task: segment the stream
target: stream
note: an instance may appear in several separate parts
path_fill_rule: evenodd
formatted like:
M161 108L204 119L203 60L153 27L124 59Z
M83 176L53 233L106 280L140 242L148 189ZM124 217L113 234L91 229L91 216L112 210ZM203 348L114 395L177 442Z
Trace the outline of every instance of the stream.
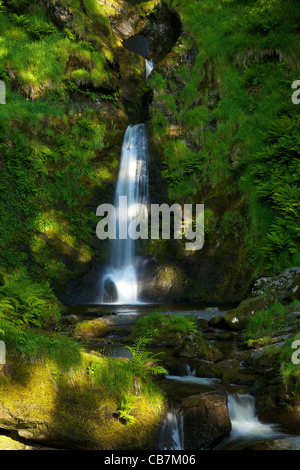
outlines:
M185 398L213 391L221 391L227 395L227 403L231 424L231 432L220 442L216 443L208 450L239 450L254 442L284 438L291 440L295 449L300 449L300 437L299 420L295 413L290 413L286 410L270 412L262 417L257 415L255 400L252 394L258 385L254 384L245 385L223 382L220 378L196 377L194 368L195 362L187 359L173 356L173 347L160 346L149 347L150 351L164 353L163 360L170 364L174 363L177 368L181 364L181 374L169 373L159 380L159 385L166 393L169 405L169 409L158 433L157 450L186 450L184 440L184 420L180 405L181 401ZM209 321L213 316L226 314L226 310L189 305L159 305L142 304L138 305L108 305L111 313L109 317L112 321L111 331L109 335L103 338L92 338L83 342L85 348L88 352L96 351L109 356L131 358L130 351L125 347L128 343L126 339L139 317L155 311L167 314L178 314L191 316L198 321ZM228 332L220 330L215 331L215 339L204 329L202 333L207 342L211 342L224 353L225 358L229 358L234 351L238 351L241 347L239 336L234 334L228 339ZM69 307L69 313L74 314L82 320L95 319L97 305L75 305ZM244 368L245 374L248 369Z

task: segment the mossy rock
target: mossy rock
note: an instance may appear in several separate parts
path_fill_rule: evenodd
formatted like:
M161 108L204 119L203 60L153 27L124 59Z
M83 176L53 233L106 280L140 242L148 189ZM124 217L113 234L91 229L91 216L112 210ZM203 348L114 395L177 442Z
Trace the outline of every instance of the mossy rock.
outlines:
M210 361L214 361L222 359L223 355L219 350L207 342L205 340L201 333L198 333L187 336L179 346L175 349L174 353L176 356L190 358L195 358L204 359Z
M100 317L94 320L84 321L77 323L74 329L73 334L76 338L90 338L101 337L105 336L109 333L110 327Z
M239 331L244 329L247 327L249 320L251 316L258 312L266 309L274 303L275 299L274 295L267 295L263 296L259 296L247 299L242 302L234 309L230 311L225 314L224 319L228 328L235 331Z

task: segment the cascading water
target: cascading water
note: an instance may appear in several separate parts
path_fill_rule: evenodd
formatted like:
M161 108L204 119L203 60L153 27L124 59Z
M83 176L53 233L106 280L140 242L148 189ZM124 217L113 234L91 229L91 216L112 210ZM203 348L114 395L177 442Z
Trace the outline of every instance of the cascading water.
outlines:
M153 60L149 59L145 59L146 78L147 80L152 71L155 66L155 64Z
M123 142L118 180L115 195L115 205L117 220L117 233L116 239L110 241L110 262L102 278L101 289L101 303L133 304L138 303L138 287L137 264L135 259L136 253L136 241L128 235L128 228L132 219L137 216L136 209L139 204L146 206L148 201L148 171L147 167L148 153L148 138L146 126L144 123L130 126L126 130ZM152 60L145 59L146 80L154 68L155 64ZM126 202L127 208L124 212L123 206L120 205L120 198L126 197ZM126 237L119 232L123 231L125 226Z
M256 413L255 398L248 394L234 394L228 396L228 407L229 415L231 420L232 428L230 435L221 448L227 448L234 449L244 445L244 444L262 439L274 438L283 436L283 433L281 433L275 429L274 425L264 423L260 422Z
M184 450L184 423L182 413L176 408L171 408L167 415L162 427L160 435L160 450Z
M131 238L128 234L128 227L132 219L137 215L136 210L138 203L146 206L148 199L148 172L147 168L148 146L148 138L145 124L140 124L136 125L130 125L126 130L123 142L118 180L115 195L115 205L117 221L117 233L116 239L110 241L110 262L103 276L101 289L102 293L102 303L109 303L130 304L138 302L138 290L137 267L135 259L136 251L136 241ZM126 197L127 211L120 204L121 198ZM126 229L126 237L121 234L121 226Z

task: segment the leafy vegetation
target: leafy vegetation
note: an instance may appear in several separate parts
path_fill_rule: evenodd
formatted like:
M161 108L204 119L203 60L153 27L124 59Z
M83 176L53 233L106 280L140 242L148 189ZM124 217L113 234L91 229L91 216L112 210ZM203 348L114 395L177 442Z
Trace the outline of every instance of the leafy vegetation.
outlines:
M278 301L276 301L272 306L268 308L257 313L250 317L249 323L244 334L250 344L254 340L261 339L265 339L273 335L285 326L285 317L287 313L287 308Z
M155 354L151 352L146 350L147 345L151 340L151 338L144 337L140 337L134 341L133 346L126 346L132 354L132 357L129 362L129 369L135 374L141 377L148 375L155 375L167 373L167 371L162 367L156 364L159 360L156 358L163 353L157 353Z
M224 181L237 186L234 192L242 203L243 214L237 213L231 231L243 241L248 254L248 262L253 265L253 276L266 272L275 274L284 269L299 264L299 133L299 110L291 101L291 84L298 77L297 60L300 51L296 25L299 20L299 11L294 0L257 0L250 2L231 0L178 2L165 0L167 4L178 12L186 29L193 38L193 46L199 50L192 67L173 65L170 57L164 66L167 72L164 79L161 69L153 71L149 79L154 92L152 129L162 148L162 160L165 165L162 175L169 185L169 196L172 201L202 201ZM224 221L216 220L214 241L222 234L226 217L229 222L231 209L225 208ZM191 50L191 38L182 38L181 49ZM165 99L168 95L176 98L172 102ZM174 47L174 59L180 53ZM174 124L178 128L174 136Z
M148 338L150 343L151 340L160 341L164 341L170 339L177 340L182 340L184 337L197 331L197 327L193 318L184 315L174 314L169 315L158 312L154 312L144 316L140 317L130 335L131 339L137 338L137 342L142 338Z
M300 373L299 364L297 364L292 361L292 357L295 352L295 350L292 346L294 342L300 340L300 335L297 334L292 337L288 338L285 342L284 346L280 350L279 355L279 359L281 363L281 368L280 372L282 379L287 391L292 395L300 396Z

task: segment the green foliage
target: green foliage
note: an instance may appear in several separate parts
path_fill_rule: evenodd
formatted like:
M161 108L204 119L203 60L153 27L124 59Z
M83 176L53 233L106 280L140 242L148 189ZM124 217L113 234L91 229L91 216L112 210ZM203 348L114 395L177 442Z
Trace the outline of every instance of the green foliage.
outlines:
M183 118L183 122L188 129L192 130L196 128L203 128L208 122L210 118L210 113L207 107L203 106L198 106L189 110L185 113Z
M225 239L229 237L233 237L235 238L239 237L246 226L246 222L242 215L236 211L229 212L227 210L224 214L220 223L219 230L221 239Z
M230 177L237 185L237 196L249 210L230 221L230 211L224 214L221 226L224 240L232 231L237 234L242 227L245 245L256 274L269 271L270 275L292 266L299 260L299 161L299 108L291 103L291 84L298 75L296 62L300 52L296 26L299 21L299 12L293 0L272 0L240 1L210 0L182 2L165 1L178 12L185 27L193 37L199 52L193 65L182 70L180 65L165 76L154 72L149 81L154 90L153 115L153 131L163 150L163 175L169 186L169 195L172 200L183 198L197 199ZM175 97L176 112L161 98L169 93ZM176 126L178 138L169 130L171 126ZM178 141L187 142L188 151ZM180 79L178 86L175 77Z
M133 346L125 346L131 352L132 356L128 363L129 370L135 375L140 377L144 377L148 375L153 375L164 374L168 372L162 367L154 363L158 361L157 357L164 353L157 353L155 354L145 349L151 340L151 338L143 337L138 337L134 342Z
M48 283L41 284L33 283L30 279L15 278L7 281L4 285L0 287L0 319L17 326L33 326L38 327L52 325L58 320L62 311L62 307L57 301Z
M32 38L38 40L45 36L52 35L58 31L54 25L39 18L35 17L32 19L26 15L22 15L12 14L11 17L12 22L18 26L23 27L28 33Z
M141 399L141 394L145 395L156 409L159 410L162 404L163 399L163 395L160 389L151 379L151 375L157 373L165 373L164 369L159 366L152 365L153 370L149 370L147 363L151 354L144 351L145 341L142 339L132 350L135 359L125 361L114 358L103 357L100 361L92 361L88 367L88 372L91 383L91 386L99 386L104 387L106 393L117 401L118 411L118 418L125 424L131 424L136 420L132 414L137 405L137 401Z
M168 315L158 312L153 312L153 313L140 317L137 322L132 333L136 337L150 337L150 339L159 336L163 337L169 335L175 335L183 338L188 335L195 333L197 330L196 324L193 318L184 315L176 314Z
M273 122L269 129L264 150L255 155L251 172L257 185L257 191L258 197L265 200L272 206L274 217L271 225L266 235L265 242L263 249L266 257L269 261L269 267L273 265L279 255L285 252L289 253L290 257L298 253L299 249L300 233L299 223L300 217L300 191L299 187L300 175L300 165L299 161L300 149L300 143L298 131L298 119L296 114L292 113L290 117L284 115Z
M118 410L119 419L127 424L131 424L135 422L135 417L130 414L136 407L136 402L141 398L137 396L132 396L128 394L125 394L122 398L120 402L120 404Z
M280 373L283 383L286 387L287 391L293 395L299 396L300 392L300 371L299 364L293 364L292 357L296 350L292 346L295 341L300 341L300 334L296 334L295 336L287 338L284 344L280 349L279 356L279 360L281 364Z
M245 332L245 337L251 342L252 340L261 339L270 336L278 331L285 326L285 317L287 313L286 307L282 305L278 300L272 306L251 316L249 323Z

